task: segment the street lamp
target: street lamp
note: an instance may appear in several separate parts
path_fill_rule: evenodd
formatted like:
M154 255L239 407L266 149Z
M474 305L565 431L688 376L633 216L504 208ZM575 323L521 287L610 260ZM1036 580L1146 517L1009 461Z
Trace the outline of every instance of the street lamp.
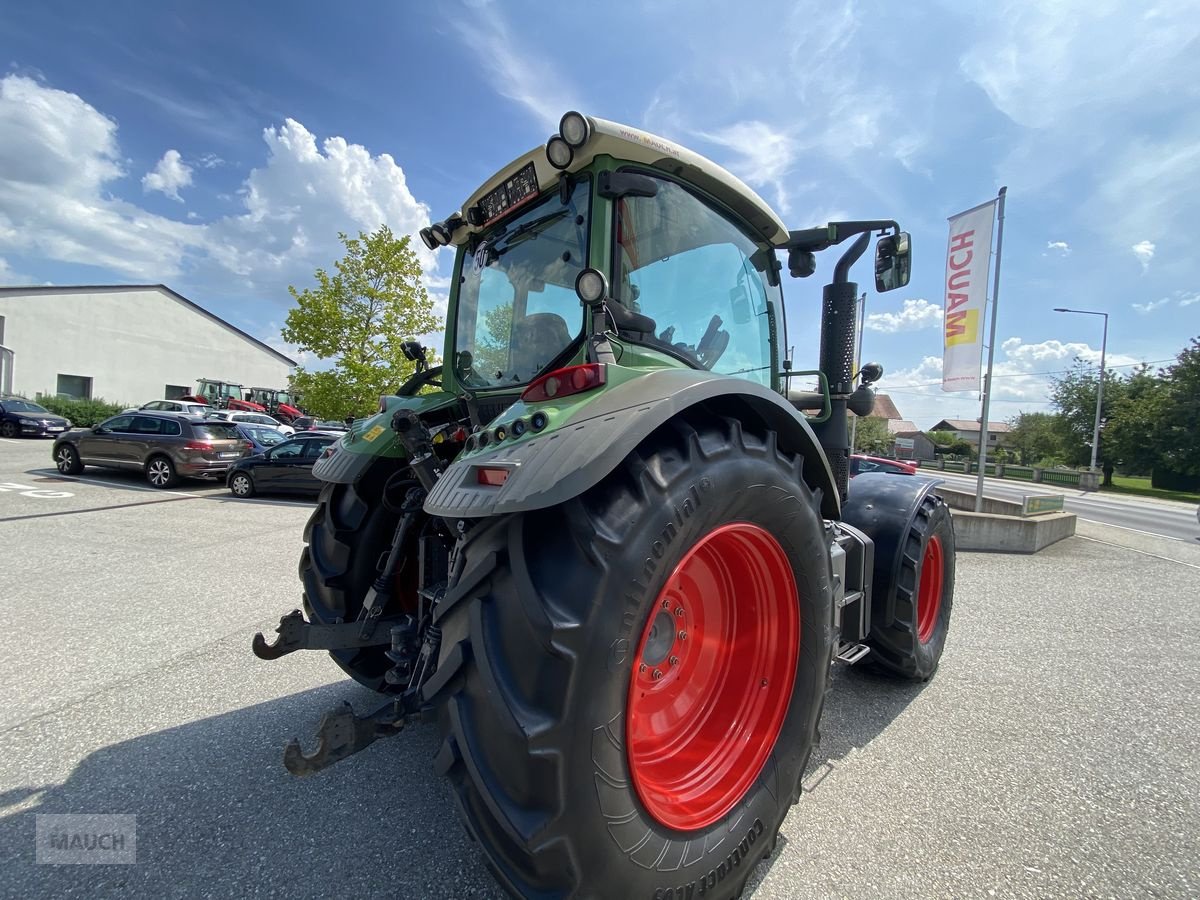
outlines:
M1095 472L1097 468L1097 463L1104 382L1108 313L1097 311L1092 311L1062 308L1054 308L1054 312L1094 315L1103 316L1104 320L1101 355L1100 374L1098 386L1090 470Z

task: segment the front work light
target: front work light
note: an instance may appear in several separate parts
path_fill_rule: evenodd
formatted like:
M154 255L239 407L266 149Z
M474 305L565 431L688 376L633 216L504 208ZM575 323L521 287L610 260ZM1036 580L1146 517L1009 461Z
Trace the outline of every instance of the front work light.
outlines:
M548 141L546 148L546 155L549 162L555 169L564 170L571 164L574 153L572 147L560 136L556 135Z
M586 143L590 136L591 126L587 118L577 111L569 111L560 119L559 133L565 142L573 149L578 149Z
M427 227L421 229L419 233L421 240L430 251L438 250L439 244L433 233L431 228Z
M575 289L581 301L586 305L591 305L599 302L607 296L608 290L607 280L603 273L596 269L590 267L582 270L577 277L575 284Z
M443 223L434 223L430 228L438 246L444 246L450 243L451 235L449 231Z

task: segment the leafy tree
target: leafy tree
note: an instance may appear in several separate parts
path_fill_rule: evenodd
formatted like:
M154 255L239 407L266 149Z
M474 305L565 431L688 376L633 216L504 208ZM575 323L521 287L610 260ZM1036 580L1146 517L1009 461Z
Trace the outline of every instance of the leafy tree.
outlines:
M928 432L928 436L935 446L935 451L944 455L971 457L975 456L975 448L973 444L965 439L956 436L953 432L940 430Z
M1101 456L1106 461L1119 462L1127 474L1148 474L1159 464L1171 441L1170 435L1163 427L1171 421L1167 408L1169 387L1166 379L1148 371L1147 367L1142 367L1127 378L1119 395L1102 427Z
M1186 475L1200 476L1200 338L1192 338L1189 346L1180 351L1176 363L1159 373L1165 382L1158 422L1160 435L1161 461L1167 469Z
M329 370L296 369L291 386L303 399L304 406L315 415L334 419L366 415L376 407L379 395L393 391L414 371L414 364L405 359L400 348L401 341L433 331L439 324L433 316L432 302L421 283L421 269L407 236L397 238L385 224L371 234L360 232L357 239L338 233L347 253L335 263L334 274L319 268L315 273L316 286L300 290L290 285L289 290L297 305L288 314L282 333L285 340L334 364Z
M1033 465L1062 459L1065 424L1059 415L1036 412L1034 413L1021 413L1009 420L1010 432L1010 445L1022 465Z
M856 420L854 446L855 451L872 455L888 454L893 449L894 437L889 433L886 420L877 416L868 416Z
M1061 417L1064 439L1062 449L1063 457L1069 465L1084 466L1090 463L1098 384L1097 374L1091 365L1077 358L1072 368L1060 378L1053 379L1051 402ZM1125 383L1113 370L1107 369L1105 375L1103 405L1101 416L1102 423L1123 400ZM1106 439L1110 436L1102 432L1100 458L1104 457Z

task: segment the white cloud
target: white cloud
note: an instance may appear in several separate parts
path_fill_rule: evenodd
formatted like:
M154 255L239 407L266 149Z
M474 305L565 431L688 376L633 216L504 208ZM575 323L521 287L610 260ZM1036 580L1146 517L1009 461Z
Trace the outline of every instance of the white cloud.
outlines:
M178 202L183 202L178 192L180 188L192 185L192 168L182 161L180 153L176 150L168 149L155 167L142 178L143 192L157 191Z
M7 260L0 256L0 285L8 286L19 285L26 285L30 283L30 279L23 275L13 270Z
M308 283L316 266L328 266L343 252L336 232L370 231L385 223L398 235L412 235L429 222L428 208L411 194L403 171L393 158L334 136L319 142L302 124L289 118L279 127L263 131L267 159L248 174L237 197L241 210L203 225L156 215L112 196L111 188L127 175L121 167L116 124L78 96L17 75L0 81L0 209L0 250L101 267L121 276L153 282L175 280L228 291L230 272L238 276L237 291L242 295L289 303L286 285ZM168 194L182 186L171 151L158 166L167 174L151 188ZM427 273L435 274L437 258L414 236L413 245Z
M1062 256L1070 255L1071 248L1066 241L1051 241L1047 243L1047 251L1054 252Z
M549 133L556 130L561 117L567 110L580 108L566 78L545 60L545 55L535 46L523 46L521 39L514 35L506 20L494 6L488 3L476 3L467 14L454 15L449 21L471 52L471 57L490 70L487 84L500 94L528 110Z
M208 169L212 169L226 164L225 160L213 153L205 153L196 160L197 164L203 168Z
M754 187L769 187L774 190L779 211L786 214L789 210L788 196L784 186L786 176L795 159L796 143L787 133L761 121L753 120L739 122L713 132L697 132L704 139L733 151L735 155L728 163L730 170Z
M938 327L943 319L943 310L941 306L930 302L922 298L904 300L901 310L897 312L868 313L865 324L866 328L873 331L890 333L919 330Z
M1149 301L1145 303L1131 303L1132 308L1141 314L1147 314L1171 302L1169 298L1163 298L1155 301ZM1181 302L1181 305L1188 305L1186 304Z
M1151 261L1154 257L1156 248L1155 244L1147 240L1143 240L1134 245L1130 248L1141 264L1143 272L1147 270Z
M1186 307L1200 302L1200 292L1194 292L1192 293L1179 293L1179 307Z

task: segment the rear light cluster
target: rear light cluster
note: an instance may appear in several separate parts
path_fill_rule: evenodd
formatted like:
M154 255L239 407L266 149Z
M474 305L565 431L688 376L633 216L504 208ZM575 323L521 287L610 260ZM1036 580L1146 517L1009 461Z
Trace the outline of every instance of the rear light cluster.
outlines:
M194 441L189 441L184 445L183 449L197 451L209 451L213 450L213 445L208 442L192 440Z
M556 370L532 382L521 395L521 400L528 403L542 402L585 392L604 385L607 377L606 365L601 363L588 363Z

